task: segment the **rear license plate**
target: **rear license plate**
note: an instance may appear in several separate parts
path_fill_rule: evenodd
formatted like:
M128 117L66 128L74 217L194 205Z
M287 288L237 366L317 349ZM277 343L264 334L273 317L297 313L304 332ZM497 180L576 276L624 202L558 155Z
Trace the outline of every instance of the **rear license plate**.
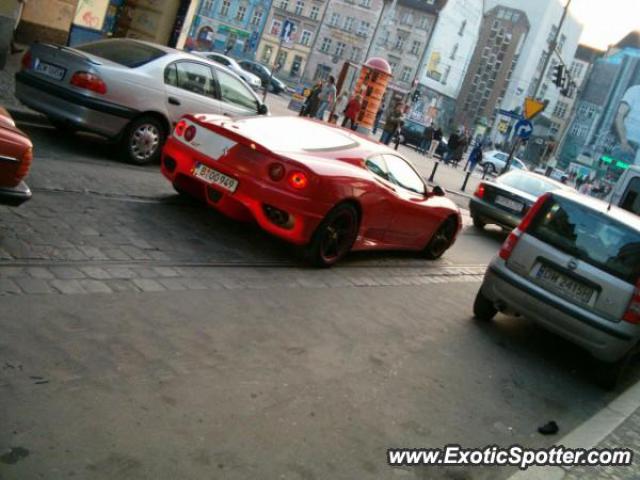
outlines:
M589 304L594 293L594 289L579 282L566 275L563 274L541 263L535 276L543 284L556 290L562 296L576 302L584 304Z
M524 204L520 202L498 195L496 195L494 202L498 205L505 207L518 212L521 212L524 206Z
M202 164L197 164L193 172L194 176L207 182L221 187L233 193L237 189L238 181L214 169Z
M64 76L66 72L66 69L51 64L37 59L34 64L34 69L38 72L57 80L61 80Z

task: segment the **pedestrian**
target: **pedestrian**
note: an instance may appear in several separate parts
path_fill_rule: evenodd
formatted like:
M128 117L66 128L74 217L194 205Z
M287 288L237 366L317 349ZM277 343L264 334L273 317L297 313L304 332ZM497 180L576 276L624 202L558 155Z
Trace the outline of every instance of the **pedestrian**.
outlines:
M401 102L397 102L393 108L387 115L383 127L383 131L380 140L380 142L388 146L393 137L400 128L404 121L403 106Z
M339 94L335 103L334 112L334 116L337 122L340 115L344 115L344 111L345 111L349 100L350 100L348 92L344 91ZM344 123L344 117L343 120Z
M396 130L394 138L395 138L395 143L394 148L397 152L401 139L402 129L404 125L404 119L400 121L400 122L397 129Z
M455 153L458 147L460 140L460 135L455 131L451 133L447 142L447 150L444 161L448 165L452 163L454 159Z
M591 192L591 183L587 180L589 179L585 179L585 180L580 186L578 189L579 193L589 196L590 196Z
M483 148L482 142L478 142L475 146L470 153L465 166L464 170L472 173L475 169L476 165L482 162L483 155L482 146Z
M360 94L356 94L348 103L344 111L344 118L342 124L343 127L346 127L349 122L351 130L356 130L358 125L357 126L357 121L361 108L361 98Z
M323 83L320 79L312 88L304 104L301 112L301 116L315 117L319 104L319 99L318 97L323 87Z
M433 138L429 150L428 154L430 158L433 158L439 146L442 139L442 131L439 126L433 124Z
M330 112L336 100L337 92L335 84L335 77L330 75L328 81L322 88L318 96L319 104L315 117L321 120L324 120L324 114L328 109Z
M418 152L426 155L427 151L430 147L433 140L434 129L431 124L425 127L421 141L421 142L418 148Z
M384 113L384 103L381 103L381 104L377 112L376 112L374 124L372 133L375 135L378 129L380 121Z
M466 135L462 135L459 139L457 147L454 152L454 159L453 157L454 164L455 169L460 162L466 150L468 143Z

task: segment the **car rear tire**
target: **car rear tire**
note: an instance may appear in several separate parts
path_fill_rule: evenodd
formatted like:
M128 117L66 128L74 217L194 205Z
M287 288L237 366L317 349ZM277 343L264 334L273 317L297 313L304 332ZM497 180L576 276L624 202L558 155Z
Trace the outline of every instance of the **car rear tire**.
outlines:
M474 315L476 319L484 321L490 321L494 318L497 313L497 310L492 302L483 294L481 288L477 294L474 302L473 309Z
M453 218L449 218L443 222L434 234L425 248L422 253L425 258L431 260L435 260L441 257L451 245L455 237L457 226L457 221Z
M472 217L473 226L478 229L481 230L483 230L486 224L479 218L474 216L475 217Z
M627 367L632 357L632 353L629 352L616 362L598 362L594 370L594 379L596 384L601 388L607 391L612 391L619 385L627 369Z
M309 244L306 248L306 258L314 266L325 268L332 266L347 254L350 250L357 237L359 225L359 216L355 207L348 203L344 203L338 205L331 210L316 229Z
M149 115L144 115L133 120L128 126L123 137L123 148L129 162L138 165L143 165L158 161L160 157L162 147L166 137L165 127L159 119Z

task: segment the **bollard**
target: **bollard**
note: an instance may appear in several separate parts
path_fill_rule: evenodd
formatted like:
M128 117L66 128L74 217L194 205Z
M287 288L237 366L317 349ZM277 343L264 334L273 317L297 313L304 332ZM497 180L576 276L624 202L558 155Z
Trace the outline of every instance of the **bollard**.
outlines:
M481 179L484 180L485 180L486 177L488 173L488 168L483 168L483 171Z
M467 185L469 179L471 175L471 171L468 170L466 173L465 177L461 190L462 191L464 192Z
M434 166L430 176L428 180L429 182L433 182L437 170L440 163L441 162L437 161L434 164Z

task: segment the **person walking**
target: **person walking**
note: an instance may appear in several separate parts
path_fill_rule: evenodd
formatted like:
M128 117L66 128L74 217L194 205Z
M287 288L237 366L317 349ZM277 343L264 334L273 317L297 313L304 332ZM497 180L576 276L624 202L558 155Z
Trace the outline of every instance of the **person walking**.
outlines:
M383 128L383 131L380 140L380 142L388 146L393 137L400 128L404 121L403 106L399 101L387 115Z
M360 94L356 94L348 103L344 112L344 118L342 124L343 127L346 127L349 122L351 130L356 130L358 125L357 124L357 118L360 112L361 108L361 98Z
M457 168L466 150L468 143L467 138L464 134L459 137L457 147L454 151L453 161L454 163L454 167Z
M335 105L333 117L335 118L335 123L337 124L339 116L341 115L344 117L342 123L344 124L344 119L345 121L344 113L348 104L350 100L348 92L345 90L340 93L337 98Z
M383 102L376 113L374 123L372 134L374 134L375 135L377 131L379 126L380 120L384 114L384 102Z
M312 88L305 102L301 111L301 116L315 117L319 104L319 100L318 96L323 87L323 83L320 79Z
M453 162L456 150L457 150L460 141L460 137L456 131L450 134L447 144L447 151L445 157L445 163L449 165Z
M432 125L429 125L424 128L423 134L420 145L419 144L418 152L426 155L427 151L430 147L433 140L434 129L433 129Z
M316 118L324 121L324 114L327 109L330 111L336 99L337 93L335 82L335 77L330 75L328 81L322 88L318 96L319 101L319 105L316 114Z
M433 124L433 138L431 144L429 148L428 157L433 158L439 146L442 139L442 131L439 126Z
M465 166L464 170L472 173L477 165L482 161L483 156L482 143L480 142L475 146L470 153Z

